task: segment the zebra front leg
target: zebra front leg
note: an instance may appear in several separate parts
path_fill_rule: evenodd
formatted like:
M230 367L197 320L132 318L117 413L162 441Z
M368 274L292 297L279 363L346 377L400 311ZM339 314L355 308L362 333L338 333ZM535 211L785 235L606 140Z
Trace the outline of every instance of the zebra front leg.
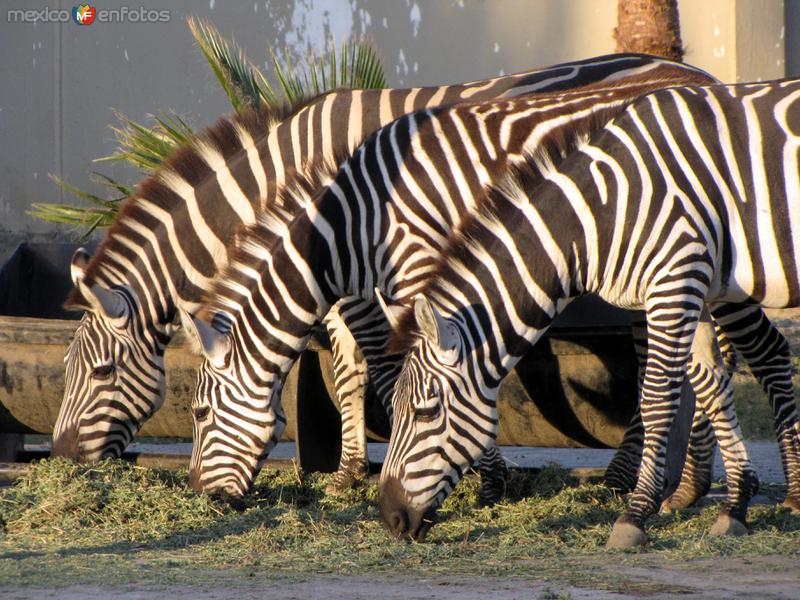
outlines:
M501 500L505 496L508 473L508 469L505 461L496 445L493 445L486 453L479 463L479 472L481 480L481 487L478 500L478 507L492 506Z
M647 518L658 510L665 480L667 439L679 404L694 332L701 312L702 298L686 292L678 296L671 292L680 281L664 281L672 289L659 293L657 284L654 298L669 298L664 304L653 303L647 307L648 331L648 354L640 396L640 404L644 434L643 450L637 483L631 497L628 509L616 520L607 544L607 548L618 549L645 545L647 538L645 526ZM697 292L697 281L690 280L682 289Z
M603 476L603 484L611 489L621 493L627 493L633 490L636 483L638 470L642 454L643 430L640 411L638 407L630 424L626 430L621 444L616 451Z
M772 323L760 307L744 305L722 304L711 307L714 318L747 364L767 395L774 415L774 424L784 472L787 483L787 495L783 504L795 512L800 512L800 424L792 379L793 369L789 344L785 338Z
M368 379L366 362L354 338L343 321L337 304L333 307L324 320L331 342L333 361L333 376L336 396L341 415L342 427L342 449L338 468L326 488L327 493L338 494L357 485L367 477L369 470L367 454L365 416L364 404Z
M635 412L619 446L607 468L603 478L604 485L618 492L627 493L634 489L642 456L643 432L640 409L637 404ZM631 328L634 347L638 363L637 389L640 395L647 356L647 329L643 311L637 311L632 315Z

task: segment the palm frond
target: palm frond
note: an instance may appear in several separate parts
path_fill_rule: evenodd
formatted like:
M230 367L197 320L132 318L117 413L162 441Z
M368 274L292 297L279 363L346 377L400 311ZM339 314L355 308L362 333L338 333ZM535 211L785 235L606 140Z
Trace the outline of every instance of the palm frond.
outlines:
M178 147L190 140L194 135L194 131L182 118L175 114L169 115L148 115L153 124L149 126L134 121L118 113L117 118L122 122L122 127L112 127L118 144L118 150L111 155L95 159L96 162L111 161L121 161L126 162L148 173L156 169Z
M89 204L82 206L69 204L49 203L33 203L27 214L39 219L55 223L77 227L84 229L84 233L80 236L79 241L86 241L96 229L110 227L117 215L119 206L131 193L131 188L105 175L94 174L102 179L107 187L117 190L120 196L110 199L105 199L80 189L55 176L49 176L55 183L70 193Z
M303 69L297 69L289 60L281 61L275 53L270 53L278 84L274 88L234 41L228 41L209 23L190 17L188 22L192 35L236 112L240 113L249 108L292 106L308 97L337 88L384 88L386 84L381 59L373 44L368 41L352 41L344 43L338 53L334 47L329 47L322 57L309 56ZM120 125L112 128L118 147L111 155L98 158L95 162L120 161L132 165L147 174L152 173L180 146L192 139L194 132L190 125L177 114L147 115L153 124L138 123L117 112ZM87 239L96 229L111 226L122 202L132 194L132 188L100 173L93 173L94 179L104 185L113 197L105 199L80 189L54 176L50 176L56 184L84 202L84 206L64 204L34 203L28 214L45 221L87 228L81 239Z
M189 16L188 23L191 32L201 52L207 61L235 111L240 113L249 107L258 108L263 100L270 104L277 104L277 97L259 69L247 58L242 50L235 42L226 40L212 24Z
M386 88L385 75L379 53L370 40L353 40L344 43L338 53L334 47L330 47L321 57L311 55L306 61L305 69L299 70L287 59L282 62L274 51L271 52L271 59L284 101L291 105L305 98L338 88L359 89Z

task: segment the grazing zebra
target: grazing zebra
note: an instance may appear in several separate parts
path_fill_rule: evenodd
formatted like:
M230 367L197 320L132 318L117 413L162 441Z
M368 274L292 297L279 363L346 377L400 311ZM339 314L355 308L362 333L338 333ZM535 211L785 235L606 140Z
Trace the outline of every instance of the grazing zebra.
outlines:
M241 224L253 223L257 208L270 205L285 181L312 159L327 158L353 148L373 130L410 110L458 101L477 100L575 87L598 81L613 80L643 72L694 73L695 69L643 55L611 55L493 79L458 85L410 89L341 91L328 93L282 111L222 120L174 154L154 176L144 181L126 205L93 258L80 249L72 260L73 290L66 305L85 312L66 356L66 390L53 436L53 454L88 460L120 455L142 425L163 404L165 391L163 353L183 319L198 309L202 288L215 278L227 260L228 244ZM343 485L363 473L366 448L363 430L363 390L365 369L354 361L354 343L335 311L327 323L335 347L337 396L342 410L344 444L337 480Z
M450 241L426 287L400 321L393 348L411 348L394 395L394 426L380 484L380 512L389 529L399 535L423 536L433 521L435 509L455 486L467 464L495 439L498 427L495 400L500 381L552 323L557 314L576 296L594 292L617 306L645 308L649 349L640 398L645 440L638 481L627 510L617 519L608 546L623 547L646 543L644 524L657 507L663 481L666 438L676 409L695 332L706 302L724 331L743 303L779 308L800 305L800 81L667 89L643 96L589 138L580 140L565 160L557 162L561 155L538 154L490 194L489 199ZM712 533L745 533L746 505L725 505ZM790 469L798 468L797 425L790 445Z
M245 234L229 266L209 291L208 304L195 321L206 357L200 370L193 408L195 423L190 479L198 488L237 499L248 490L261 462L281 435L284 421L279 396L282 379L304 347L315 324L341 297L355 297L374 302L376 289L399 301L421 289L449 234L482 198L485 185L499 178L523 153L597 127L640 93L664 86L662 82L633 78L625 84L585 91L429 109L405 116L375 133L342 167L327 190L315 195L321 184L313 182L289 191L279 205L298 215L288 224L274 209ZM745 504L751 493L750 482L755 480L731 409L729 392L708 395L718 404L710 415L727 427L730 495ZM388 328L379 308L364 312L350 330L366 337L374 354L385 350ZM712 359L697 353L696 381L712 391L730 389L719 356L706 352Z

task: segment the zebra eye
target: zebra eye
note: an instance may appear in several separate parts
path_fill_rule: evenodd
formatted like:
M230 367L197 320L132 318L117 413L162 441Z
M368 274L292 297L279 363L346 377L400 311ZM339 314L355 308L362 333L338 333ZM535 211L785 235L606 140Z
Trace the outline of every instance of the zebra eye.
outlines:
M441 406L439 402L429 407L416 407L414 410L414 418L421 422L429 422L435 420L439 415L441 410Z
M111 376L115 368L113 364L103 365L96 367L92 370L91 377L97 379L105 379Z
M207 415L209 414L210 410L209 406L200 407L193 410L193 414L196 421L200 421L204 420Z

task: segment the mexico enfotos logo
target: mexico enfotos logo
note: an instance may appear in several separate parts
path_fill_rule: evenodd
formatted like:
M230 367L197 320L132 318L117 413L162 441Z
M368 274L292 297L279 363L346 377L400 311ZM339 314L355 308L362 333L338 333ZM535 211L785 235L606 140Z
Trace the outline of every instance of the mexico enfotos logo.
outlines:
M169 22L171 18L171 10L156 10L143 7L124 6L114 9L102 9L84 3L74 6L72 10L47 8L41 9L10 9L6 11L7 21L11 23L67 23L71 21L80 26L86 26L96 23L150 23Z

